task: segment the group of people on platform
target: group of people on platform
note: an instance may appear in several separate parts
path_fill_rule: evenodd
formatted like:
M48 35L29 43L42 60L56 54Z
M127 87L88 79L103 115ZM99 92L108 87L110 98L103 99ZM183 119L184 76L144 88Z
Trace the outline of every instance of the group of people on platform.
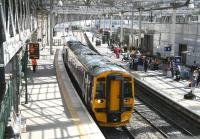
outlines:
M157 58L153 58L147 57L143 55L141 55L140 51L134 49L130 52L124 53L123 56L122 61L129 61L129 68L133 70L138 70L138 65L143 66L144 72L147 72L148 68L150 68L154 70L158 70L159 64L160 64L160 60ZM117 59L120 57L120 53L122 53L123 49L122 50L119 46L113 47L111 45L110 49L113 50L114 53Z
M159 68L160 63L160 59L156 58L149 57L143 56L141 55L139 51L133 50L132 51L124 54L122 60L125 61L129 61L129 68L133 70L138 70L138 65L142 65L143 67L144 72L148 72L147 71L149 68L153 70L158 70ZM174 80L179 81L181 78L181 66L176 64L174 59L172 59L171 58L170 63L168 66L168 70L170 73L170 78L171 76ZM192 81L195 82L197 87L198 83L199 85L200 79L200 67L199 69L197 65L196 67L196 62L194 62L194 65L192 67L191 72L193 76L192 77ZM119 57L121 50L119 47L115 47L113 50L116 56L116 58L120 58ZM193 80L194 78L194 81Z
M134 49L133 49L129 52L124 53L122 60L123 61L129 61L129 68L136 71L138 70L138 65L143 66L144 73L145 71L146 73L149 68L153 70L158 70L159 68L160 63L160 59L158 58L148 57L141 54L138 50ZM175 63L175 59L171 59L168 66L168 72L170 72L170 78L171 76L174 80L179 81L181 78L181 67L180 65ZM196 61L194 61L194 63L192 67L190 72L192 76L191 77L191 86L198 86L200 81L200 67L197 66ZM123 52L123 49L118 46L114 47L113 45L109 47L112 49L115 54L116 58L119 58L121 53Z
M144 73L145 71L146 73L149 68L153 70L158 70L159 68L160 60L156 58L152 58L142 55L144 56L140 55L130 55L131 59L130 57L129 66L129 68L136 71L138 70L138 66L141 65L139 66L143 66Z

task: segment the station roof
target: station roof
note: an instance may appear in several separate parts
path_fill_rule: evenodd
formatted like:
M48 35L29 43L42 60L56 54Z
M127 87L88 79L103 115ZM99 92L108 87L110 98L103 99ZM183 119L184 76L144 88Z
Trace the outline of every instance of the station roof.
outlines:
M192 10L192 14L200 14L200 0L34 0L34 1L39 4L37 6L41 8L39 9L44 9L47 11L57 12L59 14L75 14L102 15L106 15L124 13L131 13L132 11L136 13L140 10L145 12L151 11L155 11L164 10L169 11L174 8L175 8L184 13L190 12L190 14Z

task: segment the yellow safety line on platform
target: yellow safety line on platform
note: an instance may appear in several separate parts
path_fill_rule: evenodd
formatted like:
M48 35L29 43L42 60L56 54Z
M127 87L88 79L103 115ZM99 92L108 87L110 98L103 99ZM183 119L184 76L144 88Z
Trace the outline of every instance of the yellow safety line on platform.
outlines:
M81 121L80 120L80 119L77 113L73 108L74 108L73 104L68 94L69 93L63 93L67 91L66 90L64 86L64 83L62 82L59 83L61 84L60 87L61 93L63 94L65 103L68 108L70 115L76 119L73 119L72 121L74 124L75 125L78 127L79 135L80 133L80 138L83 139L88 138L88 136L85 131L84 128L84 127ZM58 77L59 78L61 79L62 78L60 74L61 73L57 73Z

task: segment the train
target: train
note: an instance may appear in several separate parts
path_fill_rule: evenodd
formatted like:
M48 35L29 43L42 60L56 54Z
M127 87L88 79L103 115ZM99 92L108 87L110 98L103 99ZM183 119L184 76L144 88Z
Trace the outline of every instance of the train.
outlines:
M101 55L90 49L85 45L83 45L76 37L72 37L66 41L66 43L63 54L63 58L66 65L70 71L77 82L81 90L80 94L83 100L88 108L94 114L95 119L100 126L109 127L118 127L126 125L131 117L134 110L134 80L130 74L126 70L120 66L116 64L111 62L107 57Z

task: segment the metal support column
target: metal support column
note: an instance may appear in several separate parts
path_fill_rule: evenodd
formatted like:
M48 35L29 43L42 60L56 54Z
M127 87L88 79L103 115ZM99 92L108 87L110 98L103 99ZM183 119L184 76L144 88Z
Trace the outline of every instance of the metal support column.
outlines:
M113 31L112 24L113 16L111 14L110 16L110 37L112 37L112 29Z
M141 46L141 24L142 24L141 20L141 16L142 12L140 8L139 11L139 23L138 27L139 25L139 30L138 43L138 48L142 47Z
M51 4L49 16L49 23L50 21L49 26L49 40L50 50L50 54L53 54L52 45L53 47L53 10L52 12L53 8L53 0L51 0Z
M23 76L24 81L25 93L25 104L28 104L28 97L27 82L27 72L28 58L28 45L29 41L27 41L26 44L25 49L23 53L22 60L21 58L22 71L24 74L24 78Z
M13 89L14 95L13 93L14 97L14 109L17 115L19 114L19 106L18 108L20 100L20 93L19 95L20 88L19 90L20 84L20 75L19 71L20 73L19 68L19 56L17 53L13 58L12 63L12 68L13 80L13 84L14 88L13 86L14 91Z
M100 15L97 15L96 19L97 29L100 29L100 25L101 23L100 19Z
M47 28L45 27L47 27L46 22L47 18L45 14L43 14L43 20L42 25L43 23L42 37L42 47L44 48L46 44L46 38L47 34L46 36L47 32Z
M27 71L28 57L28 46L26 43L26 46L24 55L23 59L24 57L23 65L24 63L24 73L25 87L25 104L28 104L28 96L27 83Z
M132 15L131 28L131 45L133 48L133 41L134 43L133 38L133 22L134 16L134 12L132 10ZM129 49L131 52L130 48Z
M49 40L50 36L50 14L48 14L47 17L47 41L46 45L49 46L50 46L50 38Z
M100 16L99 20L100 26L99 30L100 29L103 28L103 18L101 14Z
M104 36L105 26L105 15L103 15L103 27L102 32L103 30L103 34Z
M170 39L171 49L172 47L171 52L171 56L175 56L175 35L176 31L175 33L176 25L176 9L173 9L172 20L171 28L170 35Z
M0 20L0 102L2 101L5 91L6 87L5 78L5 72L4 57L4 52L3 43L6 39L6 35L5 31L6 33L5 22L3 12L3 8L1 4L0 7L0 17L1 15ZM1 106L1 102L0 104Z
M37 40L42 38L42 13L38 13L37 18Z
M198 22L200 22L200 13L198 16Z
M49 33L50 36L49 37L50 53L51 54L53 54L53 49L52 51L53 47L52 49L53 43L53 14L54 13L50 12L50 20Z
M123 41L123 13L121 11L121 18L120 27L121 29L120 34L120 47L122 47Z
M0 42L0 89L1 87L0 92L0 103L2 101L5 91L6 86L5 79L5 74L4 59L4 55L3 44L4 43ZM0 32L0 38L2 38L2 33L0 29L1 34Z
M79 22L79 26L81 30L81 15L78 16L79 20L78 18Z

